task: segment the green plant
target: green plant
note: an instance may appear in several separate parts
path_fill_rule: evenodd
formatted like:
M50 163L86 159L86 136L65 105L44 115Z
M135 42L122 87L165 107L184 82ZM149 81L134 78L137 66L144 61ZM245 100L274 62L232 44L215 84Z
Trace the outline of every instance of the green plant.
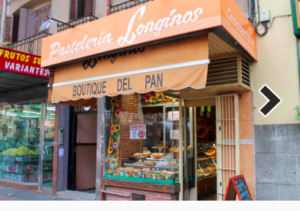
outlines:
M7 46L11 43L6 41L4 42L0 42L0 47L9 47Z
M297 115L295 116L296 120L300 120L300 105L297 105L294 110L298 111L297 112Z

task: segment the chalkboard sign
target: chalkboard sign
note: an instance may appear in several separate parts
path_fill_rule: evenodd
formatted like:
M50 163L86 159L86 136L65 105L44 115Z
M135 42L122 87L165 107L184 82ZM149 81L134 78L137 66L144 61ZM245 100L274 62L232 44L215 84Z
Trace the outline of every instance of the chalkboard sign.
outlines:
M225 200L234 200L236 199L236 195L238 195L239 200L246 201L251 201L252 199L251 195L244 177L243 175L240 175L229 179L228 185L225 197Z

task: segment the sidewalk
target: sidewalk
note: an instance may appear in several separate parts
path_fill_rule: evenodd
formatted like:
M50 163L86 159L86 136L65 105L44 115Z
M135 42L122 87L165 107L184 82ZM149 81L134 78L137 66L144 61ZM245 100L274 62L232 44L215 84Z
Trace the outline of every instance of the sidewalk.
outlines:
M54 201L57 200L71 200L58 197L52 195L44 194L36 192L28 191L24 190L20 190L8 188L0 187L0 201L3 200L7 201L8 200L32 200L30 201L40 200L44 201L45 200L49 201L50 200Z

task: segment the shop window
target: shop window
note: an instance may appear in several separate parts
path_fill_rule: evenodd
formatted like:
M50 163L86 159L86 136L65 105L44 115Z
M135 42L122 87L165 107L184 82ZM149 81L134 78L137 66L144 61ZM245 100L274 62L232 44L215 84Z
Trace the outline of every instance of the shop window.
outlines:
M172 185L178 183L179 143L179 110L178 99L173 98L166 96L162 93L148 93L142 95L120 96L111 98L107 98L104 114L105 120L105 128L104 132L105 144L105 153L104 178L142 182L147 182Z
M55 123L55 119L56 105L52 104L49 104L45 105L45 112L44 133L44 142L42 145L43 152L42 169L42 187L50 189L52 189L53 165L53 155L54 141Z
M89 14L94 15L94 0L71 0L70 15L70 20L74 20L89 15Z
M38 179L39 152L40 132L41 110L41 104L24 104L22 105L4 105L0 106L0 179L17 182L36 183Z

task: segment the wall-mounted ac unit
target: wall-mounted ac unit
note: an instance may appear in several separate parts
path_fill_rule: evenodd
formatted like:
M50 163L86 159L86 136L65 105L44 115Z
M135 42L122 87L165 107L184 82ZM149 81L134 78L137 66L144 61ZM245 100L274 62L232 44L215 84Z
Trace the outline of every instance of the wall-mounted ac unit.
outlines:
M238 86L243 89L250 90L250 66L247 60L241 56L237 54L231 54L229 55L217 56L209 58L211 61L208 68L207 88L214 86L227 85L231 87Z

